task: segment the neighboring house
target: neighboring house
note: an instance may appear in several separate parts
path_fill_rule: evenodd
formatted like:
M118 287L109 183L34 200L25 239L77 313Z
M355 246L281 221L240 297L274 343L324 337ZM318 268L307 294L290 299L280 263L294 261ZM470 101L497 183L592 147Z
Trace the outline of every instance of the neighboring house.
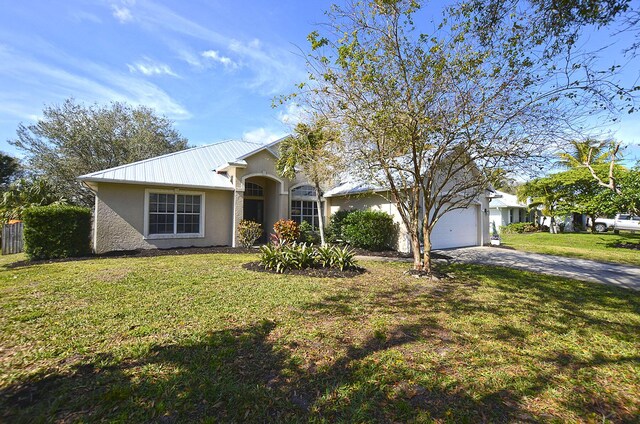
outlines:
M94 217L93 244L94 250L99 253L108 251L199 246L238 246L237 225L243 219L250 219L262 224L267 233L278 219L292 219L299 223L304 220L317 227L318 217L313 187L301 176L292 181L279 177L275 169L279 140L269 145L231 140L215 144L193 148L81 176L79 180L96 193ZM434 249L485 244L489 238L488 196L480 196L470 208L448 212L437 224L432 237ZM374 190L343 183L325 193L322 208L326 217L340 209L361 209L368 208L387 211L400 225L399 250L408 252L410 244L393 202L386 199L384 190Z
M497 195L491 199L489 206L490 210L490 221L496 228L499 232L501 226L506 226L512 223L527 222L535 222L534 212L529 210L528 206L525 203L518 201L517 196L504 192L495 190Z

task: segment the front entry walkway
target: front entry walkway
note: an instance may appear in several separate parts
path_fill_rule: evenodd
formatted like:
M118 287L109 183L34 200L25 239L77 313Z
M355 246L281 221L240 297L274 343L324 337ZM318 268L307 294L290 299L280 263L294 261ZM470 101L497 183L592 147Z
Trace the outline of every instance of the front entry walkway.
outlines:
M640 267L618 264L600 262L589 260L524 252L503 248L477 247L435 251L442 255L450 257L453 262L471 263L505 267L580 280L612 285L640 291Z

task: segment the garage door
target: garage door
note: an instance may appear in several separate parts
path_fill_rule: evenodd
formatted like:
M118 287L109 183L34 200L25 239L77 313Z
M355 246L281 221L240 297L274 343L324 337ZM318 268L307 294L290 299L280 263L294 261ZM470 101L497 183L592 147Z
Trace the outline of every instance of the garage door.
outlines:
M431 238L433 249L440 249L469 246L473 246L478 244L478 226L477 207L473 206L466 209L459 209L450 211L443 215L436 224L432 233Z

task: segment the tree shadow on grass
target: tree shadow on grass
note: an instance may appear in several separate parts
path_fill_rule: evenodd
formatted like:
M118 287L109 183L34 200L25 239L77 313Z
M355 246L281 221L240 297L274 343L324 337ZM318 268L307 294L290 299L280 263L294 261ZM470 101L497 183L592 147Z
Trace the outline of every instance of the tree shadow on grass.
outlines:
M637 323L611 323L592 314L591 310L614 310L639 311L639 300L626 291L597 285L571 286L543 276L524 276L521 272L470 266L455 266L456 280L430 284L391 284L374 290L353 284L302 307L294 324L318 325L327 315L336 319L337 325L350 325L362 337L342 340L336 354L323 364L318 360L330 343L319 343L315 350L300 348L279 339L277 323L266 321L234 329L212 332L181 343L155 346L135 358L121 359L108 355L77 359L76 365L35 375L0 389L0 420L8 422L65 421L190 422L288 422L311 421L342 422L403 422L436 420L450 422L525 422L549 419L530 413L523 399L536 397L562 379L578 379L588 383L579 393L562 398L566 408L581 416L594 414L618 421L632 421L634 412L618 400L592 388L597 382L581 374L600 366L636 364L638 356L593 355L592 359L576 358L572 353L558 352L530 359L546 366L503 384L482 384L473 378L486 379L486 370L469 359L475 348L474 339L436 318L435 312L457 318L479 314L495 316L497 324L486 336L504 344L526 343L528 332L509 320L517 313L541 330L558 331L558 326L543 318L556 313L562 330L582 323L621 340L638 330ZM487 277L505 299L488 302L473 296L481 287L475 280ZM375 331L356 320L376 318L379 312L391 318L382 331ZM464 280L471 273L475 279Z
M283 347L276 347L269 337L276 324L267 322L236 330L215 332L198 342L155 347L137 359L119 360L107 355L99 356L78 364L63 372L45 372L3 388L0 392L1 418L7 422L64 421L190 422L213 421L236 422L283 422L317 420L348 422L359 421L377 422L404 421L422 418L451 418L451 410L464 412L462 416L474 421L481 418L498 422L514 415L506 392L478 399L463 391L406 383L414 377L411 370L393 363L377 366L370 359L419 340L437 336L440 330L430 321L391 327L383 338L372 335L362 343L347 346L345 354L326 367L314 370L301 366L300 361Z

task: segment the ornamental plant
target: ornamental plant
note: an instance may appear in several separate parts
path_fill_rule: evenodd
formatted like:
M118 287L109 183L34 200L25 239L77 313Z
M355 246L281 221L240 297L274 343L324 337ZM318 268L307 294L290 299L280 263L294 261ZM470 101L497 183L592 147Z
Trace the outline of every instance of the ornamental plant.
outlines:
M281 273L294 269L321 268L336 268L342 271L356 268L355 253L347 247L342 248L326 246L317 247L303 243L294 243L290 244L271 244L260 247L260 264L266 269Z
M248 248L252 246L261 236L263 232L261 224L250 220L241 220L239 224L237 229L238 233L238 238L240 243L243 247Z
M291 244L297 241L300 236L300 230L298 225L295 221L291 220L280 219L275 223L273 227L276 239L277 244Z

